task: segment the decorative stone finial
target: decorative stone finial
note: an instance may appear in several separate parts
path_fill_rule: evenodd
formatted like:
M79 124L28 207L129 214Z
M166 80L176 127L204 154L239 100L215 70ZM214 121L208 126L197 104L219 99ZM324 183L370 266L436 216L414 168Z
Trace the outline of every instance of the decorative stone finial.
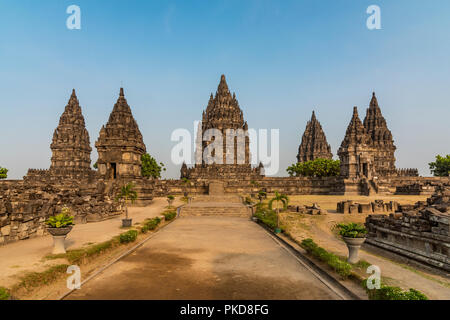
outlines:
M120 97L124 97L124 90L121 86L120 91L119 97L120 95Z

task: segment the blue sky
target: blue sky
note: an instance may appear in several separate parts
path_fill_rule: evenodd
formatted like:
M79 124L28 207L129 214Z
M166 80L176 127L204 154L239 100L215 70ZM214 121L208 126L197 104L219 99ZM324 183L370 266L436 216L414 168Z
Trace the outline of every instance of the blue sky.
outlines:
M215 92L222 73L226 74L230 89L235 92L250 128L280 128L280 175L285 175L285 168L294 162L303 131L313 109L321 122L335 156L344 135L355 105L359 107L360 118L364 118L372 90L376 92L383 113L393 134L396 146L397 167L417 167L422 175L429 175L428 164L436 154L450 154L449 98L450 78L450 5L449 0L417 1L343 0L335 1L315 0L163 1L48 0L44 1L2 0L0 4L0 166L10 168L10 178L21 178L29 168L49 168L51 155L50 144L52 135L73 87L77 92L93 145L117 98L120 85L124 86L126 96L142 132L148 151L168 167L165 177L174 178L179 177L179 166L171 165L170 152L175 143L170 141L171 132L178 127L193 130L193 121L199 120L211 92ZM81 8L81 30L67 30L66 25L66 8L73 3ZM371 30L366 27L367 7L373 4L380 6L382 30ZM94 148L91 158L95 162L97 155Z

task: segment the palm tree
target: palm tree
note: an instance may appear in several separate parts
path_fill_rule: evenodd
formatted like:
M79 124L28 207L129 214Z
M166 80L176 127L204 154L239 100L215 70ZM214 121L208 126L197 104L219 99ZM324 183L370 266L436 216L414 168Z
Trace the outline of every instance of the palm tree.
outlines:
M268 205L270 210L273 210L273 202L277 203L276 204L277 225L277 229L281 228L280 227L279 220L279 214L280 208L279 204L281 203L283 206L283 210L287 209L288 203L289 200L287 195L278 193L279 192L275 191L275 196L269 201Z
M131 201L132 203L137 199L138 195L136 191L134 189L134 184L130 182L126 185L122 187L119 193L116 197L117 202L118 201L122 201L125 203L125 207L126 219L128 219L128 202Z

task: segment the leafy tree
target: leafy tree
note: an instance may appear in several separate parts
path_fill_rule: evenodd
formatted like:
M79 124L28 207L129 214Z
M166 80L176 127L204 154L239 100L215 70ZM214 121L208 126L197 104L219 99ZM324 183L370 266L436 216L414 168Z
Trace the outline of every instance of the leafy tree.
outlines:
M138 195L136 191L134 189L134 184L130 182L126 185L122 187L120 191L116 197L116 201L120 201L124 202L125 205L126 219L128 219L128 203L129 201L133 202L137 199Z
M166 168L164 168L164 164L162 162L158 164L156 160L147 153L142 155L141 159L142 163L142 167L141 172L143 177L153 178L158 179L156 178L161 178L161 171L166 171Z
M336 160L319 158L314 160L305 162L301 162L294 164L287 168L287 172L288 172L290 176L298 176L321 177L338 176L340 173L340 160Z
M8 169L0 167L0 179L6 179L7 177Z
M98 168L98 162L96 162L93 164L93 168L97 170Z
M436 157L436 161L434 162L429 163L430 170L433 175L435 176L442 177L450 176L450 155L446 155L445 157L438 155Z
M262 202L262 200L266 198L267 198L267 194L264 190L260 190L258 193L258 197L260 201L261 204Z
M173 202L175 199L176 198L172 195L168 195L167 197L168 205L169 203L169 207L170 209Z
M286 210L288 205L288 202L289 200L287 195L281 194L276 191L275 192L275 196L269 201L268 205L270 210L273 210L273 202L277 203L276 204L277 222L277 228L279 228L280 227L279 222L279 214L280 208L279 204L281 204L283 205L283 209Z

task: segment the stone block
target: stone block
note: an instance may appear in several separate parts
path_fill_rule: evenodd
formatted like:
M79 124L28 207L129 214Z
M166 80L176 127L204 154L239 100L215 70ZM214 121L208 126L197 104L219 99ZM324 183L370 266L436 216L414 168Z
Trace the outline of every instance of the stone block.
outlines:
M359 204L359 213L373 213L372 207L370 203L368 204Z

